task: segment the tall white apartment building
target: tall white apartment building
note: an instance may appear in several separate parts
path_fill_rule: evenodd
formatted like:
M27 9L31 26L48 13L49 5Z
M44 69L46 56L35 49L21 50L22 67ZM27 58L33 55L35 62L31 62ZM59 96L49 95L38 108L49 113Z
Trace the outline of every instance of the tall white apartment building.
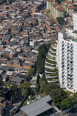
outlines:
M72 33L75 34L77 33L73 32L75 33L72 32L71 35L66 33L67 32L60 32L58 33L58 37L57 52L58 68L59 73L59 77L60 85L61 87L66 89L67 90L71 91L72 92L77 92L77 41L75 37L76 36L72 36L71 37Z
M73 15L73 30L77 30L77 12L74 12Z

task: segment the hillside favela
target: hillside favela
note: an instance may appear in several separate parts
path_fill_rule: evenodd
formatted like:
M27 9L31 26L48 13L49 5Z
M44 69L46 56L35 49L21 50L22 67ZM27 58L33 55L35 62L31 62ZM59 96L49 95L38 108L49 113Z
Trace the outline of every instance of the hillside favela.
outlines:
M0 116L77 116L77 0L0 0Z

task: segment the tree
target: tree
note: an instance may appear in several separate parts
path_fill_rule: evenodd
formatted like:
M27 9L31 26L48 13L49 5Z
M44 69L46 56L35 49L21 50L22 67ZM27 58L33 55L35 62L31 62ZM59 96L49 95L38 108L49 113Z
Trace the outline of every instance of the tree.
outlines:
M2 78L0 75L0 87L3 85Z
M52 96L54 104L59 108L61 107L61 102L65 97L66 99L66 95L65 91L62 91L64 90L60 88L58 89L51 91L50 95Z
M26 81L20 85L22 95L25 96L27 96L30 92L30 83Z
M76 97L77 99L77 91L75 94L74 92L74 97Z
M39 84L40 77L38 73L37 79L36 90L37 94L39 92L40 88L40 82Z
M44 89L47 83L47 81L45 77L45 73L43 73L42 78L41 77L39 81L40 85L40 92L39 90L40 93L44 92Z
M46 85L44 89L44 92L47 94L51 94L49 93L53 90L59 89L59 85L55 83L50 83Z
M74 98L73 97L69 97L64 99L61 101L61 106L62 110L69 109L67 108L72 108L74 106L75 102Z
M18 88L16 84L13 84L10 88L10 89L7 94L7 99L9 100L13 99L13 101L16 97Z
M64 20L64 18L62 17L57 17L57 21L61 24Z
M44 66L46 55L47 54L50 47L50 44L42 44L38 49L37 64L36 62L37 68L38 73L44 73Z
M2 95L2 90L3 84L2 77L0 75L0 95Z
M37 93L41 93L40 94L44 92L44 87L45 89L46 84L48 84L46 78L45 79L45 74L43 72L42 78L40 78L39 74L37 78L37 82L36 89Z
M75 6L74 10L77 11L77 6Z
M63 89L59 87L59 85L55 83L49 83L51 84L47 84L44 88L44 92L48 95L48 94L52 97L54 105L55 104L59 109L61 105L61 101L68 96L65 95L68 95L64 92L66 91L63 91Z
M31 70L30 68L26 74L26 76L27 78L29 82L35 73L35 68L31 68Z
M40 84L38 83L37 82L36 88L36 92L39 93L40 88Z

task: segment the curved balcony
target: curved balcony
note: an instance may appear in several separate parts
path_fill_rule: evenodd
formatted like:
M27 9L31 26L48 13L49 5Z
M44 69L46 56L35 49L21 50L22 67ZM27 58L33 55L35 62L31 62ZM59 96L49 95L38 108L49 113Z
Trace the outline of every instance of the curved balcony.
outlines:
M51 50L49 50L49 53L55 56L57 54L55 53Z
M50 52L51 51L54 53L56 53L56 49L50 48Z
M57 45L55 44L56 45L51 45L51 48L56 49Z
M51 78L51 79L54 78L54 79L58 77L59 76L47 76L46 74L46 79Z
M57 63L56 65L56 44L55 46L51 46L51 48L49 50L45 60L45 76L47 80L49 83L52 82L58 82L58 71L56 67Z
M45 66L54 67L55 69L56 65L54 64L52 64L45 61Z
M55 74L57 72L50 72L45 70L45 73L48 74Z
M46 58L52 61L55 61L56 62L54 58L51 58L47 56Z
M55 56L48 52L49 55L54 58Z
M56 62L47 58L46 57L46 62L53 64L56 64Z
M56 59L53 55L53 57L49 54L47 54L47 58L49 58L53 60L57 60Z
M58 82L59 81L58 78L54 79L49 79L51 78L47 79L49 83L54 82Z
M58 72L58 69L54 67L54 69L52 69L46 68L45 70L52 72Z
M54 67L50 66L46 66L45 64L45 68L54 69Z
M56 64L48 63L50 62L45 61L45 64L48 64L53 67L56 67Z
M45 74L48 76L58 76L58 73L54 73L56 74Z

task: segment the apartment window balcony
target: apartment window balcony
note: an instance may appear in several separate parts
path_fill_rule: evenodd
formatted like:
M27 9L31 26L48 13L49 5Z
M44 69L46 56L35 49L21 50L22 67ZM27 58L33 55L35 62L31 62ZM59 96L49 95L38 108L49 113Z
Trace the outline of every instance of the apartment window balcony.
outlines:
M70 62L69 58L68 60L67 58L67 62Z
M71 46L67 45L67 49L68 48Z
M62 62L63 65L65 63L63 59Z
M73 68L73 64L70 64L70 67Z
M69 51L68 53L67 51L67 55L70 55Z
M62 54L64 54L64 51L62 51Z
M64 63L62 66L63 69L64 65Z
M70 63L67 63L67 68L70 67Z
M70 55L73 56L73 53L71 51Z
M67 56L67 60L68 59L71 57Z
M69 87L69 84L66 85Z
M64 78L64 74L62 72L62 78Z
M64 84L64 82L61 83Z
M62 53L62 57L64 57L64 53Z
M70 76L70 73L68 73L67 76Z
M64 47L64 43L62 43L62 47Z
M62 67L62 70L64 70L64 67Z
M70 74L70 70L67 70L67 74Z
M74 72L70 73L70 77L73 77L73 73Z
M71 67L67 67L67 70L71 69L69 68Z
M62 47L62 50L64 50L64 47Z
M62 61L64 61L64 58L62 58Z
M71 50L73 50L73 47L71 47Z
M67 62L67 66L70 66L70 62Z
M71 79L70 81L70 77L67 77L67 83L70 83Z
M71 65L73 62L74 61L70 61Z
M72 61L73 63L73 57L72 59L71 57L70 62Z
M74 79L72 78L73 76L73 74L70 74L70 78Z
M67 50L68 53L70 53L70 50Z
M64 74L64 71L62 71L62 74Z
M64 78L64 74L62 74L62 78Z
M71 79L73 75L72 73L68 73L67 76L70 76Z
M70 71L73 72L73 68L71 68Z
M73 51L72 52L71 50L70 55L73 55Z
M70 56L70 59L73 60L73 56Z
M71 73L73 73L73 70L70 70Z
M70 54L70 57L73 58L73 55Z

